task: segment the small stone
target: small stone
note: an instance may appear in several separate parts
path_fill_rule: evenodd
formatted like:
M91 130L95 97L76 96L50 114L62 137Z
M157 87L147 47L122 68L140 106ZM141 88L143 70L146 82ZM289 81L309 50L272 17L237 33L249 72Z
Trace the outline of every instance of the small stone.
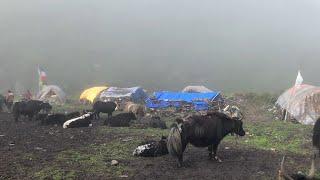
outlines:
M225 147L226 150L229 150L231 148L229 147Z
M116 166L120 163L116 160L112 160L111 163L112 166Z
M128 178L128 175L120 175L122 176L118 176L121 178Z

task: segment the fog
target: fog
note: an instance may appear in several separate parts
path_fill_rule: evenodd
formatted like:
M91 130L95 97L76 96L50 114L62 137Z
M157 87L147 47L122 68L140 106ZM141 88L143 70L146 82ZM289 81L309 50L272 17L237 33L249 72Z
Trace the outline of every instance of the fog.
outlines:
M10 88L24 88L37 89L38 80L37 73L38 64L47 72L49 83L61 86L68 92L77 92L86 87L105 84L124 87L135 86L141 86L149 90L179 90L190 84L202 84L210 88L228 92L243 91L275 92L285 89L293 84L298 70L301 69L305 82L316 85L320 85L320 73L316 70L320 63L320 1L282 0L240 0L201 1L189 0L65 0L30 0L26 1L10 0L1 0L0 8L0 91Z

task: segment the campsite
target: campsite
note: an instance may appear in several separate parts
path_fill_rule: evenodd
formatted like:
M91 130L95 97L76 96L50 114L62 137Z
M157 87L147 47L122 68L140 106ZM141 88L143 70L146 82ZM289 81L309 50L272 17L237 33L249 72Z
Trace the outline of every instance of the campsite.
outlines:
M184 179L213 179L273 179L277 178L281 160L284 154L287 158L285 167L289 173L301 172L308 173L312 151L312 126L285 122L274 117L279 115L270 110L278 98L273 94L233 94L226 98L235 103L242 109L245 117L244 122L247 133L245 137L230 136L223 140L218 152L224 163L219 163L207 160L207 150L196 148L190 145L187 148L185 157L186 167L178 168L175 161L168 155L154 158L136 157L132 155L134 149L145 140L157 140L162 136L168 135L169 129L162 129L131 127L111 127L103 126L102 120L94 120L92 127L85 128L65 129L58 126L39 126L37 121L30 122L26 120L16 123L8 113L1 113L0 118L1 124L1 162L1 178L26 179L115 179L119 178L140 179ZM66 104L54 106L53 111L69 111L90 108L87 104L81 105ZM177 115L171 115L163 118L169 128ZM116 160L119 164L115 166L110 165L112 160Z
M316 71L320 64L320 1L267 0L263 1L241 0L226 1L222 0L187 1L183 0L72 0L0 0L0 180L142 180L146 179L179 180L320 180L320 71Z

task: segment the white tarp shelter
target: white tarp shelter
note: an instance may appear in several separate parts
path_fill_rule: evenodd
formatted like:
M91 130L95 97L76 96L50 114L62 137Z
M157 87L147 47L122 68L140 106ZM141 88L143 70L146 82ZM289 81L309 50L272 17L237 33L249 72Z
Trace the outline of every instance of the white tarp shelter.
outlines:
M62 104L65 103L66 99L66 95L64 91L58 86L54 85L46 85L48 86L44 86L44 87L37 95L37 99L42 101L46 101L52 103Z
M278 105L283 109L285 109L292 116L298 121L303 124L312 125L313 125L320 116L320 87L312 86L313 85L302 84L300 85L298 84L284 92L278 99L276 103Z

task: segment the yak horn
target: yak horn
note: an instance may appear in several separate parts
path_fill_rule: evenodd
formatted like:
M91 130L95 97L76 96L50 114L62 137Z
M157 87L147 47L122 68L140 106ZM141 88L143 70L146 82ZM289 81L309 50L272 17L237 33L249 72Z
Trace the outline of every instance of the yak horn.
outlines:
M312 158L311 164L311 168L309 172L308 179L313 179L315 175L315 165L316 153L315 153Z

